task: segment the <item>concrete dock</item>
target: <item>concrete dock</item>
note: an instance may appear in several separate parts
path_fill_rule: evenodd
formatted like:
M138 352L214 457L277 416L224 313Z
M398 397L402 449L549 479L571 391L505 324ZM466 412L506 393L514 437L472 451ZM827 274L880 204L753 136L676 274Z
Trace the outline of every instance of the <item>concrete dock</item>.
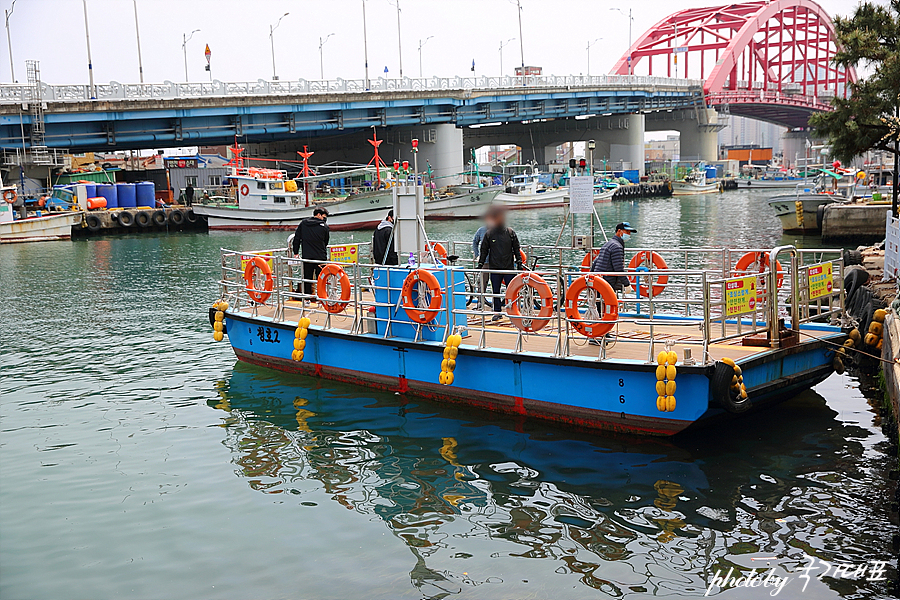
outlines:
M831 243L850 242L855 244L879 242L885 238L885 220L886 212L890 210L890 203L852 203L844 204L834 203L825 206L821 226L823 243Z
M207 230L207 221L205 217L195 214L190 207L177 206L166 208L141 208L85 211L79 225L72 227L72 237L78 237L102 235L144 233L166 231L196 230L203 231Z

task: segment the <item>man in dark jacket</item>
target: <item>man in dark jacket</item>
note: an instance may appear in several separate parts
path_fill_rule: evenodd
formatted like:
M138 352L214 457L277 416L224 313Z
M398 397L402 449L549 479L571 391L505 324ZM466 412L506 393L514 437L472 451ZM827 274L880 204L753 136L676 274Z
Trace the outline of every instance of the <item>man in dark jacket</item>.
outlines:
M505 226L505 212L501 207L490 209L488 216L493 225L485 234L480 247L477 269L483 269L486 259L491 270L511 271L514 269L523 270L519 241L513 229ZM509 284L515 275L511 273L492 273L490 275L492 290L495 297L493 304L495 315L492 320L496 321L501 319L500 313L502 302L500 291L503 283Z
M385 219L379 223L373 236L372 247L373 257L375 264L390 265L398 265L399 263L397 254L393 242L393 210L390 210Z
M608 241L599 249L599 253L592 263L591 272L624 272L624 254L625 242L630 238L630 234L638 231L626 222L616 224L615 236ZM604 279L618 292L623 290L627 293L634 293L628 278L624 276L605 275Z
M314 295L314 283L327 260L327 248L330 237L330 232L327 223L328 211L324 208L318 207L313 210L313 216L302 220L298 226L293 239L292 249L295 259L299 256L305 261L322 261L320 262L303 262L304 293L308 295Z
M192 206L193 202L194 196L195 191L192 183L188 183L184 193L185 201L185 206Z

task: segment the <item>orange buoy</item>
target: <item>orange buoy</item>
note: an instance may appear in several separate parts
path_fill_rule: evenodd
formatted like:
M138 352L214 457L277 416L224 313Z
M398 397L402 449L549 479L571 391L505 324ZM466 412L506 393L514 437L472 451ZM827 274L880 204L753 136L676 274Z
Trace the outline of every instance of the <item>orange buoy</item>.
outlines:
M246 290L249 297L254 301L261 304L265 302L270 296L274 285L271 268L266 260L259 256L254 256L247 264L244 274L244 278L247 284ZM259 271L265 278L262 288L257 287L257 271Z
M426 324L434 320L441 309L443 293L436 277L430 272L424 269L417 269L409 274L404 281L401 291L401 299L404 310L411 320L420 324ZM427 308L421 308L414 303L412 295L414 289L418 287L419 283L424 283L431 298Z
M87 209L93 209L106 208L107 204L106 198L102 197L96 197L92 198L87 198Z
M351 285L348 277L344 269L339 265L331 263L325 266L320 273L317 279L316 287L318 299L322 304L326 311L333 314L338 313L345 309L349 302L351 294ZM328 296L328 286L330 278L337 278L340 289L340 300L332 299Z
M628 265L628 270L635 270L643 264L650 261L656 270L668 270L668 266L664 259L656 252L644 251L640 251L630 261ZM668 275L664 274L656 275L656 281L651 286L643 284L639 285L639 292L642 297L654 297L663 292L668 282ZM629 276L629 280L632 286L637 285L636 280L640 278L634 276Z
M587 274L574 280L567 290L565 296L565 310L567 319L578 332L590 338L596 338L606 334L613 329L618 318L618 300L613 289L603 277L595 274ZM578 306L581 294L589 288L597 293L602 301L602 312L599 323L588 323L584 321L583 316Z
M528 332L535 332L540 330L548 324L553 314L554 299L551 288L542 277L534 273L529 272L517 275L507 286L505 297L506 303L506 309L511 321L518 329ZM526 286L537 292L540 298L541 304L540 310L536 316L523 317L519 308L519 294ZM526 324L529 319L530 323Z

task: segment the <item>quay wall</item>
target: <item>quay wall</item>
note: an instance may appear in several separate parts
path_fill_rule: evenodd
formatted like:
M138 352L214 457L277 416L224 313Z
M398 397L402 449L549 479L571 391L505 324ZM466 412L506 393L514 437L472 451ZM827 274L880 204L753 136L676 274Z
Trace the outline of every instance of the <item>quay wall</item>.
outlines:
M830 204L825 206L821 226L823 243L827 243L847 241L869 243L883 240L885 236L885 215L891 206L879 204Z

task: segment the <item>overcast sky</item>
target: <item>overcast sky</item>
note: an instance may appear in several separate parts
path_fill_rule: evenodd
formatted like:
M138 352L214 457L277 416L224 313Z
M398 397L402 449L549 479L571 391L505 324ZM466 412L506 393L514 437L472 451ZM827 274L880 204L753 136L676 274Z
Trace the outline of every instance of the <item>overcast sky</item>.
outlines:
M270 78L273 70L268 28L288 11L274 35L277 72L282 79L319 79L319 38L334 33L324 46L325 78L362 78L364 74L362 0L137 0L145 82L184 81L183 33L201 29L187 45L190 80L206 80L204 50L207 43L212 51L212 77L225 81L243 81ZM500 73L499 44L519 35L515 1L509 0L400 0L404 76L419 75L419 41L434 35L423 48L424 75L468 75L474 58L478 75L496 75ZM623 0L521 0L525 64L542 66L546 75L587 73L587 43L603 37L591 50L591 74L607 73L628 46L628 18L609 8L630 6ZM17 0L10 22L16 79L25 82L25 59L39 59L44 83L88 83L82 0ZM135 82L139 81L133 0L87 0L95 82ZM399 74L396 1L366 0L370 78L381 76L386 65L392 78ZM632 0L634 40L667 14L681 8L719 4L714 1ZM858 2L854 0L823 0L819 3L831 14L850 14ZM504 71L508 74L520 62L518 38L504 49ZM10 82L7 44L0 44L3 56L0 66L1 81ZM0 7L9 10L10 0L0 0Z

